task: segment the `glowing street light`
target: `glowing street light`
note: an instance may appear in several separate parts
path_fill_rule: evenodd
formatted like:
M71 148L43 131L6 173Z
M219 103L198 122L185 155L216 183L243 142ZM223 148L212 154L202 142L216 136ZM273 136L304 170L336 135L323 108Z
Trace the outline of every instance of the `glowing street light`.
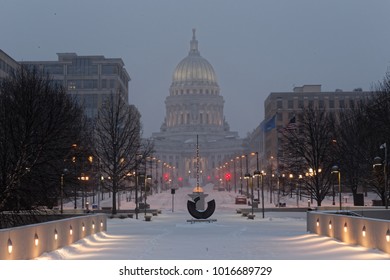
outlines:
M331 174L332 173L338 174L338 179L339 195L339 209L342 210L342 206L341 189L341 173L339 167L336 165L334 165L331 170Z

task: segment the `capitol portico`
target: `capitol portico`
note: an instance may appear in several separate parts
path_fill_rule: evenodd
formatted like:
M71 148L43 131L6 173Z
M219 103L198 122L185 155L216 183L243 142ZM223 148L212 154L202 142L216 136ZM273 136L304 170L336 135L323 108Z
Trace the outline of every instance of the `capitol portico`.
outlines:
M200 55L194 28L193 34L188 55L178 63L173 73L169 94L165 100L166 110L166 115L159 132L153 133L156 157L169 164L172 169L168 172L173 185L180 184L186 185L195 183L197 166L196 153L196 139L198 134L200 182L214 182L218 179L216 168L223 164L225 160L233 155L242 153L242 144L243 140L239 138L238 133L231 131L223 115L224 100L221 96L216 74L211 64Z

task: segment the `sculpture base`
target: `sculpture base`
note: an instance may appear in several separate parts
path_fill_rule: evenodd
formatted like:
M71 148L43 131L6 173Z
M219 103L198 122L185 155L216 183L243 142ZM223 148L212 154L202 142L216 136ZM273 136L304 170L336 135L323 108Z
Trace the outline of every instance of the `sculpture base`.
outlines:
M188 220L186 221L192 224L195 223L210 223L217 222L217 219L189 219L191 220Z

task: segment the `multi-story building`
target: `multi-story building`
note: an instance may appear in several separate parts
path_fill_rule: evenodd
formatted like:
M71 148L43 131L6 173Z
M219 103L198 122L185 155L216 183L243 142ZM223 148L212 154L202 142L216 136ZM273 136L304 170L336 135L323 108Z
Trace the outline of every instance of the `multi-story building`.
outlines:
M296 114L305 107L311 106L337 113L341 110L347 109L356 105L358 101L370 93L363 91L360 88L350 91L337 90L333 92L325 92L321 91L321 85L305 85L301 87L295 87L292 92L271 92L264 102L265 112L264 120L261 125L263 129L262 130L264 146L264 152L261 158L262 166L268 166L271 164L275 170L277 168L278 156L280 149L279 144L282 136L280 132L282 128L286 127Z
M15 71L19 66L19 64L12 58L3 51L0 48L0 82L5 78L15 72Z
M125 68L122 59L118 58L106 58L103 56L79 56L75 53L58 53L58 61L33 61L21 62L21 64L30 67L36 67L44 73L48 73L55 83L59 84L65 87L68 93L74 96L78 102L84 106L87 117L94 118L97 114L98 110L106 98L112 94L119 95L128 103L128 85L130 78Z

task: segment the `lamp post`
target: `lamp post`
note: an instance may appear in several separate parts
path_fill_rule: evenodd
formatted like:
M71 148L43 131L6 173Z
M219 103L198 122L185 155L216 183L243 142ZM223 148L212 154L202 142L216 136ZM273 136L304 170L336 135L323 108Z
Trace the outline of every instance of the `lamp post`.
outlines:
M237 181L236 179L237 175L236 170L236 162L234 158L232 159L233 163L233 165L234 173L233 171L234 177L234 191L236 194L237 189L236 191L236 185Z
M300 173L298 176L297 191L296 197L297 203L297 208L299 208L299 202L301 199L301 188L300 190L301 184L301 180L303 177Z
M256 155L256 170L254 172L254 176L257 177L257 193L259 203L260 201L260 197L259 180L260 173L259 168L259 163L258 152L253 153Z
M139 163L138 159L139 157L137 154L135 161L135 173L134 171L135 177L135 209L136 219L138 219L139 208L138 195L139 178L140 172L138 170Z
M388 187L387 168L387 147L386 143L385 143L380 146L380 149L384 149L385 155L385 159L383 163L382 164L382 159L379 157L375 157L373 167L380 166L383 164L384 179L384 183L385 201L385 209L388 209Z
M263 184L263 177L262 172L259 171L259 167L258 152L255 152L256 156L256 170L254 171L254 175L257 179L257 184L258 196L258 200L260 203L260 197L259 190L260 192L259 182L259 178L261 175L262 185L262 197L261 201L262 207L262 218L264 218L264 201Z
M60 213L63 214L63 196L64 180L64 175L69 172L68 171L67 169L64 169L62 174L61 175L61 179L60 183L61 181L60 197Z
M262 205L262 218L264 218L265 208L264 191L264 177L266 174L262 169L261 174L261 189Z
M253 187L254 189L253 182L253 178L251 175L251 213L253 218L254 216L254 198Z
M248 155L245 155L246 163L246 172L244 176L245 179L247 179L246 190L246 196L250 195L249 194L249 179L251 176L248 170Z
M145 184L144 182L145 188L145 196L144 203L145 201L144 209L144 213L146 216L147 212L147 180L151 181L152 180L152 176L150 175L146 175L145 178Z
M84 209L85 207L86 197L86 193L85 191L87 182L89 179L89 177L84 175L84 173L82 173L80 178L79 176L80 181L81 179L82 187L82 203L81 208Z
M248 189L249 182L249 178L250 180L251 176L249 172L246 172L244 176L244 180L245 178L247 183L247 187ZM252 212L253 210L253 196L252 198ZM249 189L247 192L247 197L249 193Z
M331 170L331 173L335 173L338 174L338 179L339 195L339 210L342 210L342 205L341 188L341 173L339 167L336 165L334 165Z
M243 188L243 181L242 183L243 177L242 162L242 158L246 156L242 155L240 158L240 193L242 196L243 192L242 194Z

